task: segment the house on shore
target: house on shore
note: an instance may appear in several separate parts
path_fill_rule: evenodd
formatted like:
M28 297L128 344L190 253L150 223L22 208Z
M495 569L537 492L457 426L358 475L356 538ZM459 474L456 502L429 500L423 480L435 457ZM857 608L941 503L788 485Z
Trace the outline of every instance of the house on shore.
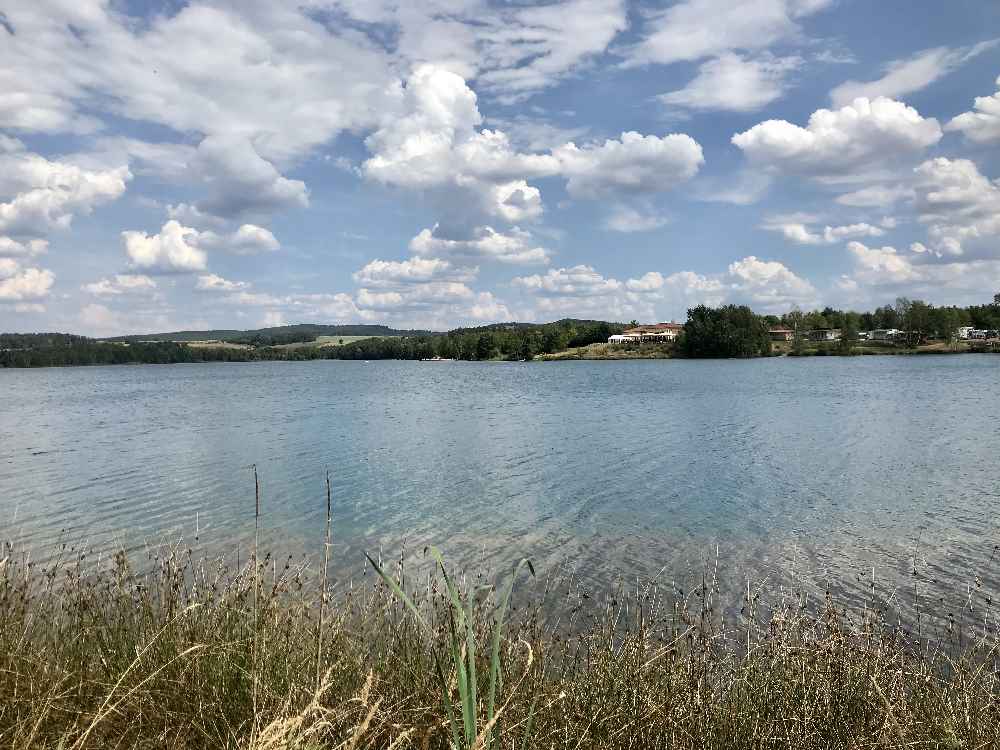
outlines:
M771 341L779 342L784 341L792 341L794 337L794 332L792 329L780 327L769 328L769 336Z
M675 322L670 322L636 326L626 330L622 333L610 336L607 343L671 343L675 341L683 329L683 325Z
M819 328L808 331L806 335L810 341L823 342L837 341L841 339L842 335L841 329L837 328Z

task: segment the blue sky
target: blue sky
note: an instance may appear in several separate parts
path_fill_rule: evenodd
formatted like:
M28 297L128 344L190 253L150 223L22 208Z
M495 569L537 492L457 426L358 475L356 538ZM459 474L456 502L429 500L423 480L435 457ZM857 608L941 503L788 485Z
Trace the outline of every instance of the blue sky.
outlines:
M570 316L623 320L680 320L694 303L746 302L762 313L829 305L866 309L904 295L938 303L981 304L1000 289L1000 2L892 0L689 0L655 3L585 0L540 3L457 0L134 2L8 0L0 5L0 330L63 330L99 335L185 328L248 327L298 322L374 322L435 329L508 320L549 320Z

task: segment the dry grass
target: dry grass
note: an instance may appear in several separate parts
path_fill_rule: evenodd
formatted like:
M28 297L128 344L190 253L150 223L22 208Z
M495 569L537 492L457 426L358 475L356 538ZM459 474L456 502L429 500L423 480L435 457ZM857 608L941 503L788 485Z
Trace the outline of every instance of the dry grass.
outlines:
M979 587L962 592L961 608L921 614L920 628L906 626L874 586L870 598L848 609L790 591L767 593L748 586L741 610L725 616L713 573L694 591L633 585L591 599L563 577L519 578L508 619L501 627L498 606L510 574L495 583L476 571L445 584L438 570L409 575L401 563L381 564L389 583L367 570L364 585L332 587L321 613L323 570L268 556L246 562L196 558L190 551L171 547L142 562L140 573L124 553L103 560L68 550L42 568L8 546L0 558L0 746L14 748L301 748L455 748L448 707L463 701L459 663L487 676L497 661L496 711L490 712L484 678L472 700L478 723L456 746L478 748L726 749L757 748L1000 748L1000 665L993 599Z

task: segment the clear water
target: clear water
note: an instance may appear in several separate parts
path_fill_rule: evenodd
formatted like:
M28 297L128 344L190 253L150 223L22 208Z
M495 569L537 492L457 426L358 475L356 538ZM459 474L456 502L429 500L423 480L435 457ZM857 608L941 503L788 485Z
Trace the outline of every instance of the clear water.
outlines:
M263 491L263 540L270 548L318 553L322 548L325 470L331 471L335 511L333 560L338 576L360 570L364 551L393 553L435 543L457 564L481 561L497 569L526 554L541 568L567 562L585 583L599 585L619 575L680 578L714 560L738 575L796 577L863 590L865 570L903 582L915 558L944 584L964 586L976 573L997 583L994 548L1000 539L1000 357L970 356L504 364L377 362L313 362L0 370L0 536L44 554L63 542L105 550L120 544L132 549L173 539L226 550L251 541L255 522L251 463L258 465Z

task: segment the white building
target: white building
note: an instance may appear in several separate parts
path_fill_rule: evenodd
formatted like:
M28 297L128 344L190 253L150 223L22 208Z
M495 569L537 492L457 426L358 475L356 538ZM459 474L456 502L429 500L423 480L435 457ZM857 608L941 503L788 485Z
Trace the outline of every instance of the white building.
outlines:
M653 343L674 342L683 329L683 325L671 322L640 326L626 330L621 334L609 336L608 343Z
M875 341L888 342L895 341L893 340L903 332L898 329L878 329L871 332L871 340Z

